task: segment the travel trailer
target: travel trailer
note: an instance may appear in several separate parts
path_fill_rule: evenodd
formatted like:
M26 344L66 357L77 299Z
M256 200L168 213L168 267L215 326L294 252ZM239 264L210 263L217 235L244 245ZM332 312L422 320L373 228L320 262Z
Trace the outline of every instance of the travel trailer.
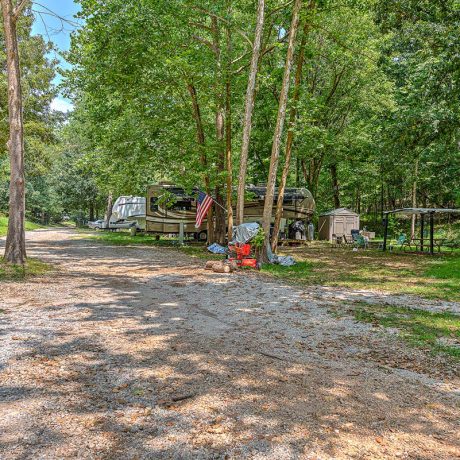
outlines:
M110 224L132 223L135 222L138 229L143 231L145 228L146 206L146 197L126 196L120 196L115 202L112 209L112 215L110 220Z
M122 229L130 229L131 227L135 227L139 230L145 230L146 204L146 197L124 196L120 196L114 203L112 209L112 213L108 227L106 221L102 219L94 222L89 222L88 225L90 228L111 230Z
M149 233L164 234L176 234L180 232L180 224L183 224L185 234L194 235L196 239L205 240L207 236L207 223L205 219L199 229L195 228L196 212L196 198L198 189L189 194L182 188L172 185L161 184L149 186L147 192L147 198L145 231ZM306 221L312 218L315 208L315 202L311 193L306 188L287 188L284 195L281 231L284 231L288 221ZM244 222L261 222L263 211L266 187L248 186L246 190L248 198L245 204ZM273 214L274 219L277 196L277 190L275 190L275 196Z

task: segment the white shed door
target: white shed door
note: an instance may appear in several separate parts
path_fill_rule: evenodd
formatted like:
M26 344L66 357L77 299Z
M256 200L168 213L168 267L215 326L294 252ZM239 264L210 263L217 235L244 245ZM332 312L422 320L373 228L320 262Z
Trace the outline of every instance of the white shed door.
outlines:
M334 230L333 234L334 233L337 235L343 235L345 232L345 225L344 218L342 217L335 217Z

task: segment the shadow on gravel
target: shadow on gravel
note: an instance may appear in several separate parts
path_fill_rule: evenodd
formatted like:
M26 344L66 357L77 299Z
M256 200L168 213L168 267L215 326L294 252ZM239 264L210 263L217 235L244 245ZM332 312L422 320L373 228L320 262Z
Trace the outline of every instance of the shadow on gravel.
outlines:
M305 346L292 353L275 346L271 331L273 314L282 317L288 306L296 305L297 299L273 283L267 283L268 312L246 302L239 279L210 275L195 281L185 260L171 261L152 252L152 258L146 259L142 248L115 248L109 257L107 248L76 239L70 248L60 241L32 243L33 251L56 261L62 258L78 266L85 257L89 268L103 264L107 273L92 273L79 284L73 315L66 315L59 306L41 306L37 313L57 315L58 330L38 329L27 344L30 350L17 355L6 370L10 377L14 374L18 384L0 389L1 404L9 414L0 437L0 453L6 458L31 458L178 459L268 458L273 459L315 458L313 454L326 458L392 458L443 459L454 458L458 448L455 432L457 419L451 398L400 378L385 368L360 368L357 361L347 366L339 346L332 355ZM70 270L47 281L59 285L63 279L82 277L82 266L77 270ZM196 298L215 299L215 308L211 309L196 302ZM259 316L258 321L246 320L244 314ZM147 270L152 276L136 276L141 270ZM92 296L88 300L84 293L90 289ZM15 328L15 334L30 332ZM168 274L172 262L177 269Z

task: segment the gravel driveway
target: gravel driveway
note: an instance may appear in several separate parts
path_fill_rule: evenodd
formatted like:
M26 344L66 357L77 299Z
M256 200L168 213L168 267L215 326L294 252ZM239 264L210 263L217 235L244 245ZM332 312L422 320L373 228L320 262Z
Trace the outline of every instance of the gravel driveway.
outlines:
M367 324L357 323L351 315L337 315L332 306L343 305L357 293L350 292L336 296L333 289L319 287L302 289L255 274L221 275L203 271L203 262L168 249L107 246L82 237L71 230L60 229L29 232L29 254L56 265L53 273L23 282L0 282L0 459L324 459L460 459L459 430L459 368L450 362L406 346L394 335Z

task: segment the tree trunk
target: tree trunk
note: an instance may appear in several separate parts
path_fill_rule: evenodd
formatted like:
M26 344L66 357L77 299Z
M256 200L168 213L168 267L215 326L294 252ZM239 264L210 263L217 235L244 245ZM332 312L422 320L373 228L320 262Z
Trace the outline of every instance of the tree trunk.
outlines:
M417 185L418 175L419 163L419 159L417 156L415 164L415 170L413 183L412 190L412 207L415 208L417 207ZM416 215L417 214L412 214L411 219L411 239L415 238Z
M317 196L319 177L322 168L323 156L320 158L314 158L309 161L309 165L308 170L306 163L304 159L301 160L301 164L304 177L307 184L308 188L312 194L314 199L316 200Z
M329 168L330 168L332 184L333 193L334 207L336 209L340 208L340 188L338 180L337 163L332 163L334 164L331 164Z
M252 115L254 107L254 99L259 60L264 21L265 0L258 0L257 18L251 63L245 101L245 113L243 123L243 134L240 161L240 165L238 183L236 214L236 221L237 225L243 223L244 219L244 211L245 191L247 167L249 144L252 126Z
M224 112L225 108L222 69L222 64L221 60L222 56L220 44L220 36L219 25L216 16L211 16L211 29L213 37L213 48L216 60L215 73L215 94L216 112L215 117L216 139L218 148L217 161L217 177L226 171L226 147L224 142L225 132ZM224 200L221 192L222 188L218 179L215 189L215 200L217 204L214 204L215 216L215 241L221 245L225 243L226 229L226 222L224 210Z
M112 192L109 192L108 198L107 201L107 206L106 210L105 219L106 228L109 228L111 216L112 216L113 202L113 196Z
M25 186L24 163L24 132L20 65L16 26L17 18L27 2L21 2L14 8L11 0L1 0L2 13L3 17L4 35L7 58L8 102L9 128L9 139L7 145L10 162L9 211L8 231L6 241L4 259L9 263L23 265L26 259L25 232Z
M232 240L233 220L232 195L233 178L232 167L232 122L231 118L232 114L231 107L231 93L232 89L231 82L232 39L230 26L227 24L226 31L226 50L227 54L226 59L227 66L226 71L226 86L225 109L225 137L226 141L225 158L227 175L226 176L226 200L228 237L228 241ZM231 8L231 1L228 1L227 8L229 17L232 17Z
M207 164L207 157L204 148L205 142L205 138L201 115L200 107L198 101L196 89L193 84L189 83L187 87L192 100L193 117L196 123L197 143L200 150L200 162L204 170L206 172ZM212 205L208 212L207 219L207 238L209 243L213 242L214 238L214 232L213 211ZM210 179L208 174L204 172L204 182L207 195L211 195L210 184Z
M306 21L304 28L304 34L302 39L298 56L295 78L294 91L292 99L292 106L290 112L289 125L285 149L285 162L280 183L274 224L272 244L272 250L276 252L278 243L278 237L283 210L284 193L289 172L292 152L292 148L294 137L294 128L297 115L297 106L300 94L300 87L306 42L309 24Z
M267 187L264 205L262 225L265 233L265 242L263 250L263 260L266 261L266 255L267 245L270 244L270 228L273 209L274 193L276 182L280 148L283 129L286 113L286 108L290 82L290 74L293 60L295 40L299 22L299 14L302 4L302 0L295 0L292 16L288 48L281 91L276 125L274 133Z
M221 186L217 183L215 190L215 199L218 204L214 205L216 218L215 237L215 241L221 245L225 243L226 229L226 222L224 208L223 210L224 200L221 191ZM217 166L218 173L225 171L225 160L226 152L221 150L226 147L223 145L224 135L224 114L222 108L219 107L216 114L216 136L219 147Z
M361 214L361 194L359 186L356 191L356 212L359 214Z
M94 221L95 213L94 201L91 200L89 203L89 221Z

